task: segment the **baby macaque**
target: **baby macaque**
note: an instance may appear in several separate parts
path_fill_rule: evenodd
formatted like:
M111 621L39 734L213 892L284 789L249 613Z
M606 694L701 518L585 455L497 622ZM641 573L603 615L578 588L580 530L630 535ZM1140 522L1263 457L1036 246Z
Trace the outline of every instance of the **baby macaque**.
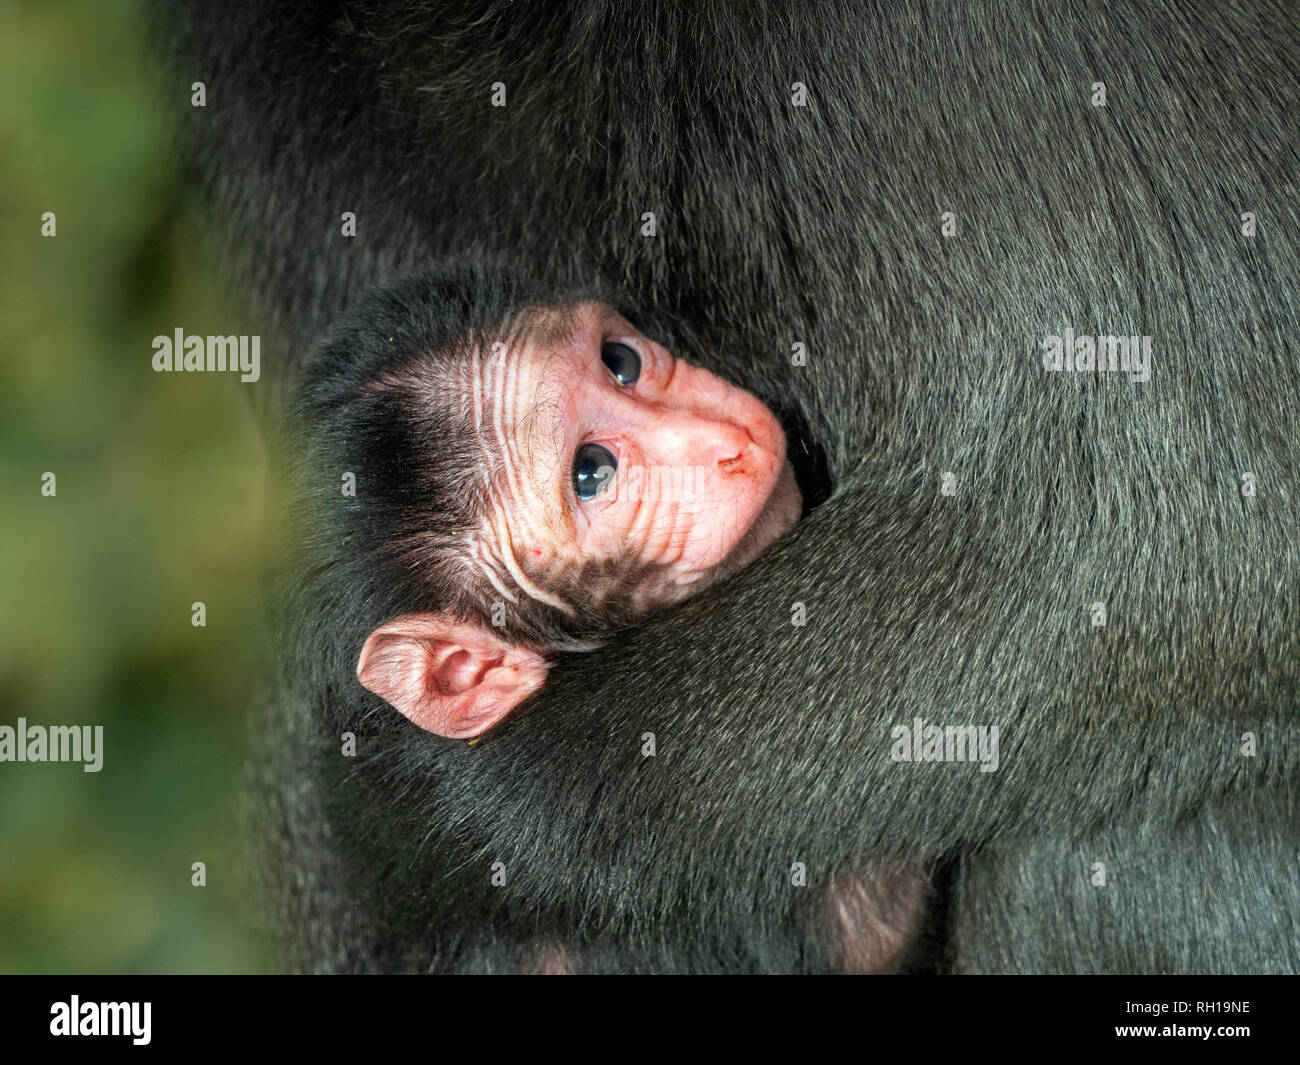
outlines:
M758 399L674 355L638 331L609 306L587 301L573 306L532 308L499 337L465 338L425 358L442 369L437 395L394 397L397 402L443 403L475 445L454 477L457 489L478 504L451 529L439 530L438 563L462 591L454 610L414 613L393 619L371 633L361 653L357 673L362 683L423 728L447 738L474 738L495 725L544 683L553 653L571 646L570 633L604 633L669 605L745 566L799 520L801 501L778 420ZM382 379L375 387L402 390L399 377ZM436 377L432 374L416 387L430 389ZM425 544L411 543L411 552L429 551Z
M522 282L489 283L453 276L426 278L389 291L328 347L305 395L304 421L336 427L317 437L342 467L357 472L357 499L348 500L344 534L354 551L391 574L392 585L415 585L420 606L387 618L366 637L355 669L361 683L422 729L450 739L473 739L493 728L542 687L557 654L592 650L613 631L681 600L747 566L799 520L802 504L779 421L759 399L675 355L642 333L607 304L585 298L546 300ZM897 966L919 921L928 882L918 870L904 866L873 878L841 873L827 888L825 903L842 967L854 971L887 971ZM550 945L531 968L552 971L564 945Z

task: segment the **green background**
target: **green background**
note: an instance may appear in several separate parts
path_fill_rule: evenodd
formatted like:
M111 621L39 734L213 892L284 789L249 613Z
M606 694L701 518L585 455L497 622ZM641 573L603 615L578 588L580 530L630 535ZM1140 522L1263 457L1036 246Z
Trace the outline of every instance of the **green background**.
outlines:
M77 764L0 763L0 972L221 972L265 969L267 952L249 927L235 813L245 743L245 718L265 636L259 606L265 476L261 443L247 408L253 387L227 374L157 374L151 368L154 335L255 333L225 289L182 184L184 152L171 123L191 90L159 76L135 3L0 3L0 723L103 724L104 769L89 775ZM191 603L206 603L207 627L191 626ZM194 861L207 865L207 887L190 886ZM57 215L57 236L40 235L45 211ZM40 494L45 471L57 475L57 496Z

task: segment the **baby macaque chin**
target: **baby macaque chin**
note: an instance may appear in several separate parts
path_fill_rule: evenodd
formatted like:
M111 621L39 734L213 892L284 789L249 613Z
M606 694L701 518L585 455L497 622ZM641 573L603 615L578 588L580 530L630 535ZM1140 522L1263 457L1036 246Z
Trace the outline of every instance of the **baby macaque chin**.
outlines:
M802 514L802 494L797 484L791 464L787 461L783 465L776 481L763 507L748 528L722 560L711 567L699 569L679 569L673 572L670 580L663 588L647 589L644 601L646 614L681 601L743 570L797 524Z
M791 464L786 461L765 506L735 547L715 570L710 582L724 579L749 565L777 540L797 524L802 512L802 495L798 487Z

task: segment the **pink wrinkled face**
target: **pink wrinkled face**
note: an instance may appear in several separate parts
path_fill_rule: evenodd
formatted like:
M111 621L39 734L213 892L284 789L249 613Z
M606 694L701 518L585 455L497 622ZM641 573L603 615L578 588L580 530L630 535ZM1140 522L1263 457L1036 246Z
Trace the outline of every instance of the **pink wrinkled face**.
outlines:
M470 554L497 588L513 600L520 594L564 607L552 590L557 575L582 573L591 594L630 594L639 613L680 600L706 584L743 567L799 519L801 500L786 458L785 436L773 414L756 397L677 357L642 334L608 306L588 302L564 317L543 343L526 330L522 340L475 353L465 376L465 402L485 443L484 461L498 490ZM599 588L600 562L606 559L613 570L632 561L651 567L654 575L634 589Z
M457 365L449 397L445 378L431 384L427 403L453 403L481 448L476 469L469 469L463 485L484 517L456 549L456 562L474 568L509 603L542 602L587 623L594 619L616 625L669 605L748 564L798 520L802 503L786 454L784 434L771 412L757 398L678 358L640 333L608 306L588 302L567 310L543 309L527 313L512 339L475 345ZM370 633L357 660L358 681L420 727L441 737L466 739L484 734L544 685L553 660L550 651L514 643L496 627L445 613L424 612L392 618Z

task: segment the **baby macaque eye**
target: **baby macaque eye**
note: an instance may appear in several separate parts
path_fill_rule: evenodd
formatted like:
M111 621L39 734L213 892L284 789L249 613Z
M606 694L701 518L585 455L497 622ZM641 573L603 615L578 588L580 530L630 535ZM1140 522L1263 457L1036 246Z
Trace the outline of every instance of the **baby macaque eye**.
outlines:
M609 450L599 444L589 443L583 445L578 449L573 466L573 480L576 493L580 500L588 500L594 498L613 478L617 468L617 460Z
M641 366L641 359L633 348L623 342L608 342L602 345L601 355L602 360L622 385L633 385L639 377Z

